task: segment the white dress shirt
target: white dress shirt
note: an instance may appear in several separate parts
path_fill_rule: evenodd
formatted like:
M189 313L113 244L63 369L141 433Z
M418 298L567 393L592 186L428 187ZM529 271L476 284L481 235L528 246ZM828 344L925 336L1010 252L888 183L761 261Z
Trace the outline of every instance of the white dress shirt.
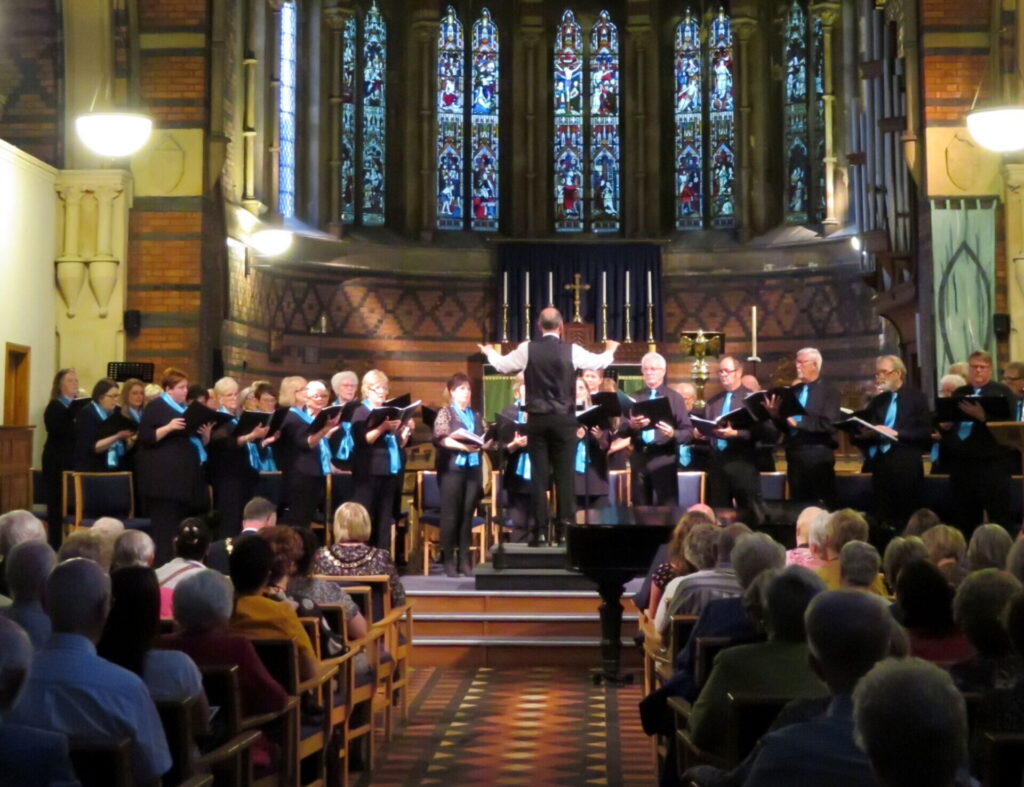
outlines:
M508 354L503 355L493 349L485 350L485 354L490 364L499 372L503 374L513 374L525 369L528 359L528 341L524 341ZM600 353L592 353L574 342L572 346L572 359L575 370L600 370L609 366L614 361L614 350L606 350ZM556 332L542 334L542 338L549 336L562 339Z

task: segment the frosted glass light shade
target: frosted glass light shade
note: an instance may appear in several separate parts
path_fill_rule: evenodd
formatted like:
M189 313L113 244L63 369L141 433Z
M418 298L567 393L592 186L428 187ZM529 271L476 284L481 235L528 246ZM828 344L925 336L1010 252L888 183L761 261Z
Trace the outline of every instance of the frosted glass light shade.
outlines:
M249 245L263 256L276 256L285 252L291 245L293 241L293 233L287 230L277 229L265 229L256 232L249 238Z
M131 155L143 147L151 135L153 123L151 118L141 114L114 112L84 114L76 118L75 125L79 137L88 148L99 155L110 158L119 158Z
M994 152L1010 152L1024 149L1024 106L1010 106L971 111L967 116L967 124L970 134L979 145Z

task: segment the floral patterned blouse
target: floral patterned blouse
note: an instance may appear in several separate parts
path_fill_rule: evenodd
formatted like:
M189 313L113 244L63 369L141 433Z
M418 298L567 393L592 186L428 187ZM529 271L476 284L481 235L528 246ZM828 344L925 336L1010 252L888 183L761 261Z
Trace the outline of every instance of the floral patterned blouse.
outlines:
M361 543L340 543L327 548L318 549L313 558L313 573L337 576L362 575L388 575L392 606L400 606L405 603L405 591L391 557L387 551Z

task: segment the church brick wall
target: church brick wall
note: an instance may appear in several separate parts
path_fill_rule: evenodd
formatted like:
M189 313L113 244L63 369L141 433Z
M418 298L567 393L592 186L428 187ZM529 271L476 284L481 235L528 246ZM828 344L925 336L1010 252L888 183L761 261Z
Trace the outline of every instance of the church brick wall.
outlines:
M182 30L205 28L208 0L139 0L138 9L140 25L155 31Z

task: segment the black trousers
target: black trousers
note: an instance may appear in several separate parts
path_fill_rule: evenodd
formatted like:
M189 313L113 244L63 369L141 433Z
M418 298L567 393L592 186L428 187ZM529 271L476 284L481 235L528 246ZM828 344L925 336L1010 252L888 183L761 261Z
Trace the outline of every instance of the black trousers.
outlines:
M643 457L637 462L635 453L631 478L633 504L644 506L656 505L663 506L678 506L678 482L676 462L661 456L662 462L658 462L652 469Z
M529 420L525 426L528 437L528 450L531 463L531 497L536 527L544 529L548 520L546 494L550 480L553 480L557 501L557 518L561 521L572 520L575 509L574 478L574 463L577 424L575 418L568 414L530 414Z
M470 556L470 546L473 516L480 497L482 486L482 475L481 466L450 469L440 475L441 508L440 519L440 545L445 561L455 560L454 549L458 547L460 560L468 561Z
M364 506L369 514L371 525L370 544L390 552L391 544L391 526L394 519L396 500L401 488L402 475L375 475L360 479L357 483L353 500Z
M833 450L827 445L801 445L786 447L787 473L789 484L789 496L791 501L812 504L822 504L827 510L834 510L836 504L835 477L834 467L835 461Z
M182 501L153 498L147 498L147 508L151 522L151 533L155 546L154 565L159 566L173 558L173 541L180 523L186 518L204 513L197 505Z
M983 514L988 516L986 521L1004 526L1011 534L1015 534L1017 525L1011 521L1010 498L1012 470L1010 460L1002 457L992 460L977 459L971 460L958 459L950 468L950 481L953 497L953 523L969 537L975 528L984 521Z
M254 495L256 485L259 479L258 475L252 474L240 474L218 478L213 485L213 504L220 517L220 525L219 538L232 537L241 532L242 519L244 507Z
M285 483L286 493L289 503L285 519L285 523L293 527L309 527L318 509L324 501L326 488L325 477L321 475L308 475L300 473L289 473ZM332 523L324 523L329 527Z
M507 493L508 505L506 511L512 526L510 541L514 543L524 543L528 541L532 514L532 499L530 494L514 493Z
M900 531L904 528L910 515L921 506L923 478L923 465L920 452L908 446L895 445L885 453L877 453L872 460L872 488L875 518L879 524Z
M751 526L760 526L766 518L764 504L760 486L760 474L750 456L713 450L710 457L706 485L706 502L713 508L721 508L732 507L735 502L739 520Z

